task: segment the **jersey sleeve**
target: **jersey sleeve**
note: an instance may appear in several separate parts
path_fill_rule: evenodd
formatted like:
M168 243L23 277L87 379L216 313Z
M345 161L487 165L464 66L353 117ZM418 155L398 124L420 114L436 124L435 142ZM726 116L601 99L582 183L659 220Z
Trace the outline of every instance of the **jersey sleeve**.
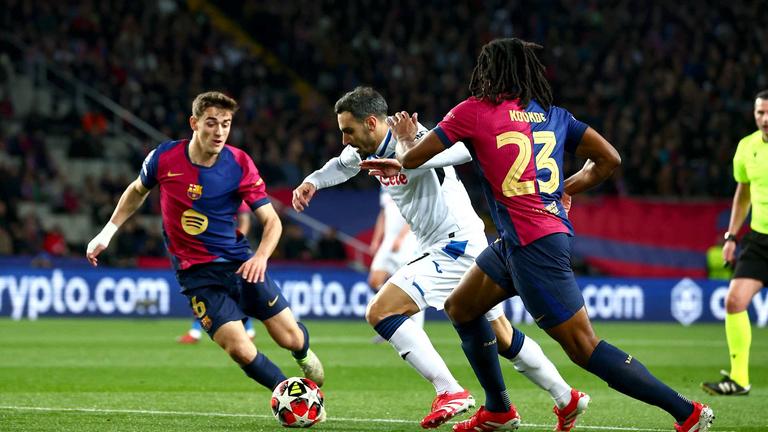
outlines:
M250 157L244 157L242 167L243 170L238 190L240 196L243 202L249 206L253 210L269 203L269 199L266 193L266 186L258 171Z
M157 174L159 154L157 153L157 149L153 149L146 157L143 162L140 174L140 179L143 185L148 189L151 189L158 184Z
M738 145L733 161L733 175L736 182L741 183L748 183L750 182L746 168L745 157L747 144L745 140L741 140Z
M477 104L472 100L468 99L461 102L445 115L443 119L433 130L438 136L446 147L452 146L455 142L472 138L477 129L478 118L477 113Z
M248 204L246 204L243 200L240 205L237 211L238 214L247 213L251 213L251 209Z
M588 127L586 123L582 122L577 119L569 112L565 110L565 115L567 124L566 133L566 139L564 145L564 150L569 153L574 154L584 134Z

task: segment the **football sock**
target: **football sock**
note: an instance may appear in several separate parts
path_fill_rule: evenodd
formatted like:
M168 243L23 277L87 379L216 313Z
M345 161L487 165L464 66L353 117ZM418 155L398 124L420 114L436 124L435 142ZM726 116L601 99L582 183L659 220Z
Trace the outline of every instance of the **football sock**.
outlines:
M747 311L734 314L726 314L725 319L725 327L731 365L730 376L732 380L743 387L749 386L749 354L752 336L749 316Z
M305 358L310 345L310 339L308 331L305 326L301 322L297 322L298 327L300 328L303 333L304 337L304 342L303 346L300 350L291 352L294 358L300 360Z
M437 352L425 332L405 315L391 315L380 322L373 328L397 350L398 354L416 370L420 375L433 384L435 390L438 394L446 392L452 393L464 391L450 372L444 361Z
M588 362L586 369L607 382L609 386L626 395L638 400L660 407L672 415L679 423L685 421L693 410L693 405L689 400L676 392L653 376L638 360L602 340L596 347Z
M414 314L409 318L419 327L424 329L425 315L425 311L421 311Z
M194 318L191 326L187 333L190 336L196 339L200 339L202 333L201 329L202 329L200 322L197 318Z
M244 323L244 326L247 332L252 332L254 331L253 320L249 318L250 319L246 319Z
M499 354L511 360L515 369L535 384L550 394L556 405L560 408L567 406L571 398L571 388L562 377L555 366L546 356L538 344L532 339L523 334L520 330L514 328L511 348Z
M490 325L483 315L474 320L464 323L454 325L462 341L462 348L485 393L486 398L485 407L489 412L507 412L510 407L509 397L507 393L498 359L498 352L497 341Z
M247 365L242 367L242 369L246 375L267 388L272 390L281 382L287 378L278 367L267 357L260 352L257 352L257 354L253 361Z

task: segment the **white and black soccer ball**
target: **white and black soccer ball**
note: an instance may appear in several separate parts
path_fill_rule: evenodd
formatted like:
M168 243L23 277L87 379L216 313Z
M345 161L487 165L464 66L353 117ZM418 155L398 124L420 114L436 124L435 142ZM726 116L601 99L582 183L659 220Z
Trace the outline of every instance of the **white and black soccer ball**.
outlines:
M307 378L299 377L291 377L283 381L274 389L271 400L272 411L277 420L285 427L304 428L310 427L317 423L325 420L324 396L317 384Z

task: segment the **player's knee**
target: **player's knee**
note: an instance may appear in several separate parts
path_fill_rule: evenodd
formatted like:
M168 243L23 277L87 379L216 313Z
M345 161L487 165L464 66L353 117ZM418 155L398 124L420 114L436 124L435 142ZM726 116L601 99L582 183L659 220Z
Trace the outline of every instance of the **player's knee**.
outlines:
M444 305L444 309L446 314L450 320L454 323L463 323L473 320L462 307L449 296Z
M379 271L374 271L369 274L368 283L372 290L378 292L381 288L384 283L385 283L388 276L386 273Z
M228 344L225 346L223 348L228 355L237 363L242 366L247 365L251 361L255 355L255 348L249 340L248 343L251 346L247 346L242 340L241 342Z
M725 309L728 314L733 314L742 312L747 309L749 302L752 299L735 292L734 290L730 290L727 295L725 301Z
M371 326L375 326L382 320L388 316L392 315L391 311L387 310L375 297L368 305L366 309L366 315L365 313L366 320Z

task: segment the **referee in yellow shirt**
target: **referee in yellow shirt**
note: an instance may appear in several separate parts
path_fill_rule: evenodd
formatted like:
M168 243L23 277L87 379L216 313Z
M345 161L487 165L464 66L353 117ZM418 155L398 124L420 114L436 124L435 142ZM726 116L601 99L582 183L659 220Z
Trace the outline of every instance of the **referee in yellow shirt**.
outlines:
M725 326L731 365L730 373L721 370L722 381L702 383L702 387L706 392L717 395L746 395L750 392L749 369L749 353L751 341L751 328L747 308L755 294L768 284L768 89L756 94L754 116L758 130L744 138L739 142L733 162L734 177L737 183L728 229L725 235L725 243L723 249L723 259L735 267L726 298L726 309ZM735 256L737 240L736 236L751 208L752 212L750 225L751 231L744 237L740 255Z

